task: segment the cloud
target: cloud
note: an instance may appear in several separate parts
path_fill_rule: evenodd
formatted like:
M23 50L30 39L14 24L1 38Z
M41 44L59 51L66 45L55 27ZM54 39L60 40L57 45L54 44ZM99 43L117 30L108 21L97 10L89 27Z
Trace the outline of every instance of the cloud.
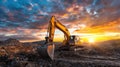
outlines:
M33 32L36 33L36 30L43 30L47 29L48 24L49 20L52 15L55 15L58 20L60 20L60 22L69 28L69 29L77 27L79 25L84 24L89 27L92 27L107 24L113 21L117 21L120 17L120 8L119 10L120 5L120 1L116 0L111 0L107 1L103 0L58 0L60 1L52 0L1 0L0 3L0 32L6 34L10 33L14 34L18 34L16 35L12 35L10 36L22 39L23 38L17 37L26 34L28 34L32 36L34 39ZM37 31L37 33L44 33L41 31ZM14 33L10 32L13 31L14 31ZM24 30L19 30L22 29ZM9 37L4 37L7 38ZM27 36L26 37L27 39ZM29 40L29 37L28 38Z

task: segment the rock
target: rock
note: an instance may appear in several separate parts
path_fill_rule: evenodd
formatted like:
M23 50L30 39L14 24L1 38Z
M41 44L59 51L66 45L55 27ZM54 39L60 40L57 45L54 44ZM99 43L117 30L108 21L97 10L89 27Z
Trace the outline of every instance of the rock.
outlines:
M6 45L21 45L23 43L21 43L16 39L10 38L8 39L3 42L5 46Z

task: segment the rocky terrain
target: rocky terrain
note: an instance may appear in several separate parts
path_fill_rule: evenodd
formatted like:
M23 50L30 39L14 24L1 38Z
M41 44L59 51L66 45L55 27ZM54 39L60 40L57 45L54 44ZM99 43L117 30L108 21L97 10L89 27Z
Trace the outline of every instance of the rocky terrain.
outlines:
M102 43L97 43L100 44L91 48L85 47L80 47L76 48L76 51L71 51L73 50L67 51L60 51L56 49L54 56L55 54L54 60L47 59L43 59L37 52L36 50L37 46L41 46L42 43L44 43L44 41L39 42L27 43L22 43L15 39L10 38L10 39L4 41L0 41L0 67L120 67L120 50L119 48L120 40L102 42ZM56 44L58 44L57 42ZM101 44L101 46L99 45Z
M18 41L18 40L11 38L8 39L4 41L0 41L0 45L5 45L3 46L8 45L20 45L23 44Z

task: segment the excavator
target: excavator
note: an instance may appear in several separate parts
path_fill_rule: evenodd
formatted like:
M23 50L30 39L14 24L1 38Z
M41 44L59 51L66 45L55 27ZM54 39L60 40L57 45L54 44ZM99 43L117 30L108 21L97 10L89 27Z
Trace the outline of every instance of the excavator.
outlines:
M55 46L53 42L54 37L55 29L56 28L63 32L64 34L64 40L60 48L60 50L69 50L71 46L75 45L76 36L74 35L71 36L69 30L54 17L56 16L52 16L49 22L48 28L47 31L47 36L45 38L46 41L44 45L37 48L38 53L42 56L42 57L47 59L48 58L53 60L54 58L54 54Z

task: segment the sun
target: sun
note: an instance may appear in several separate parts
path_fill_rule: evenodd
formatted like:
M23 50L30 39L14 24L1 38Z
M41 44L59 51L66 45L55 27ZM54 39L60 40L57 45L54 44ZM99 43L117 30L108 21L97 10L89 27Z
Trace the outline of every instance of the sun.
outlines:
M88 42L90 43L94 43L95 41L95 39L93 38L88 38Z

